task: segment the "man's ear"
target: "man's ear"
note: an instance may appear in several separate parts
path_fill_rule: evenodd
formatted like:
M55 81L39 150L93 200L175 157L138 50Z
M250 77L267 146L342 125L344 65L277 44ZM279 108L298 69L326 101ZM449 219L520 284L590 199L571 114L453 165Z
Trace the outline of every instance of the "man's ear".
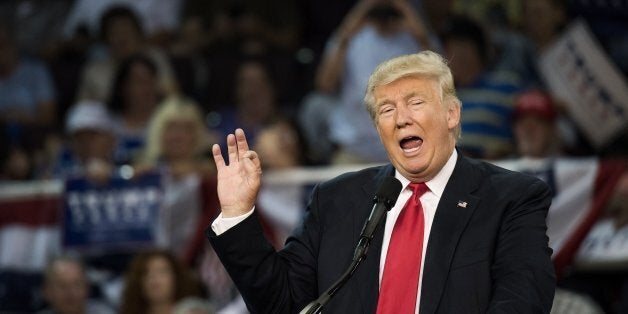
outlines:
M450 129L454 129L458 124L459 126L461 115L461 105L460 101L456 98L448 100L447 99L448 103L447 115L448 127Z

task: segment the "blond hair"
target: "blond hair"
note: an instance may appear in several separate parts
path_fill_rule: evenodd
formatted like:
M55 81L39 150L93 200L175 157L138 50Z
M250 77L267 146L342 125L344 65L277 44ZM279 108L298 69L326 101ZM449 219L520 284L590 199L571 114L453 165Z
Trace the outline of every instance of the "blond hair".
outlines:
M162 101L158 106L152 116L149 123L148 129L146 146L140 159L140 163L145 164L154 164L158 162L162 156L163 152L161 141L165 127L170 122L174 120L184 120L194 124L197 141L196 150L200 155L208 146L208 133L205 127L202 112L196 102L190 99L179 96L171 96Z
M440 54L427 50L414 54L404 55L385 61L378 65L371 75L368 82L364 101L371 117L375 122L376 116L376 109L375 98L373 94L375 88L388 84L405 77L425 77L437 80L441 88L443 104L462 106L456 95L452 73L445 60ZM459 137L461 132L459 123L454 130L455 139Z

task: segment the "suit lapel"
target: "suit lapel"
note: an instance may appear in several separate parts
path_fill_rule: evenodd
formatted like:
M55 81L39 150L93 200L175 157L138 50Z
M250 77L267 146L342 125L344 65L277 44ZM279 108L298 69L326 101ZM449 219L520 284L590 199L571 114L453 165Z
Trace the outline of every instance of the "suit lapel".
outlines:
M431 229L424 263L423 278L421 293L420 313L435 313L439 303L449 272L453 255L460 237L468 222L473 212L480 202L479 198L470 194L477 188L478 174L474 172L473 167L466 159L459 154L456 166L448 182L439 202Z
M379 289L379 270L381 251L383 241L385 217L377 229L369 246L365 259L362 261L351 280L356 281L354 286L358 291L360 302L363 306L364 313L375 313ZM394 169L391 164L381 168L375 177L364 185L362 189L363 194L360 195L361 199L368 199L368 205L366 210L358 209L365 211L360 215L354 215L354 219L353 242L357 244L363 226L370 213L373 204L372 200L377 190L385 176L394 176Z

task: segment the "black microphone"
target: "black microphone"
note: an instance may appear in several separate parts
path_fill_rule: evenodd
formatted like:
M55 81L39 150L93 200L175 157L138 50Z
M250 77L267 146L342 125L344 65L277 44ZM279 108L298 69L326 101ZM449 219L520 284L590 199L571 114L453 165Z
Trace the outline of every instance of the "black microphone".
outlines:
M355 249L352 262L348 269L342 275L331 287L320 295L319 298L307 305L299 314L309 314L320 313L323 307L329 302L331 298L348 280L353 274L366 255L371 240L372 240L374 233L386 212L392 208L396 202L402 187L400 181L393 177L385 177L377 192L373 200L374 204L370 214L362 229L358 244Z
M362 259L366 255L369 244L373 237L374 233L383 217L385 213L393 207L402 189L400 181L390 175L389 177L385 177L373 200L374 204L370 214L362 229L359 241L354 253L354 259Z

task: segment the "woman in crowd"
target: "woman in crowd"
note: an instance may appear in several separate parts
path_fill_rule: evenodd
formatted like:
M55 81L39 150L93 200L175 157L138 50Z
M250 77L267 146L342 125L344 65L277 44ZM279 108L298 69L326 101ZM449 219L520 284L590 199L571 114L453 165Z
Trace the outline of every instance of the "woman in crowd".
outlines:
M238 67L233 89L234 98L234 102L228 109L218 112L214 112L210 114L209 126L215 131L221 144L225 144L226 135L239 127L247 130L247 135L253 141L258 132L271 121L278 113L281 107L277 99L277 92L272 72L267 63L262 59L254 59L249 59L243 60Z
M170 314L179 300L189 296L200 295L200 286L189 269L184 266L172 253L166 250L155 250L140 253L134 256L126 273L124 289L119 310L119 314Z
M152 114L162 98L158 83L158 73L156 65L148 57L141 55L133 55L123 61L118 69L113 86L112 93L108 106L114 117L114 128L118 141L118 145L116 149L116 160L132 161L144 146L147 127Z
M259 131L255 140L252 144L253 148L258 154L259 158L263 160L262 167L268 175L267 179L274 180L273 184L266 185L259 191L257 207L268 219L276 234L275 246L282 247L288 236L297 225L304 213L307 197L310 193L311 186L298 184L284 180L271 179L274 173L280 175L282 171L293 169L306 165L307 153L303 136L296 122L286 117L279 117L269 123Z
M159 219L159 224L156 231L158 244L171 250L179 256L183 255L188 248L192 237L196 231L196 225L202 214L202 193L211 191L201 188L203 181L210 180L213 169L210 159L204 156L205 151L210 145L210 137L203 123L200 109L196 103L181 97L171 97L164 100L156 109L148 125L146 144L136 168L140 173L148 169L157 170L163 174L164 200Z

